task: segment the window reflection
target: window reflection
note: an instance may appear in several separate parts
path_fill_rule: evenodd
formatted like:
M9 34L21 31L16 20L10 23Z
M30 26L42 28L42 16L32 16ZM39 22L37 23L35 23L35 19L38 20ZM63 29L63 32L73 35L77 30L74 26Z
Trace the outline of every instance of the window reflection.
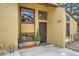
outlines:
M21 8L21 18L22 22L27 23L34 23L34 11L33 10Z

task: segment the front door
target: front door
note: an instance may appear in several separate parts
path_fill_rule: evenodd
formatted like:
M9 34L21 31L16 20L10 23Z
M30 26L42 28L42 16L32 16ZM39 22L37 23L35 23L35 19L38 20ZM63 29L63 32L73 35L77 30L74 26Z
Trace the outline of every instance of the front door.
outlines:
M45 43L47 40L47 23L41 22L39 22L39 29L41 40L40 41L41 43Z

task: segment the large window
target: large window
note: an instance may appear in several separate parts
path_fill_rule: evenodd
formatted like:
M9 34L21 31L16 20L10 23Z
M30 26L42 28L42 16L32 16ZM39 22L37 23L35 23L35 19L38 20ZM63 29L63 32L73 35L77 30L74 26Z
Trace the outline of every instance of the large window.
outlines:
M21 22L24 23L34 23L34 10L21 7Z
M39 19L42 20L47 20L47 12L43 11L39 11L38 14Z

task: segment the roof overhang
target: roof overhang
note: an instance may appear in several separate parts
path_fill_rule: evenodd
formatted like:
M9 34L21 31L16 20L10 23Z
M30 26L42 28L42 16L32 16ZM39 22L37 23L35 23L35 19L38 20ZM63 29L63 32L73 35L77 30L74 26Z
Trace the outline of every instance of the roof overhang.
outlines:
M41 4L52 7L63 7L58 3L41 3Z

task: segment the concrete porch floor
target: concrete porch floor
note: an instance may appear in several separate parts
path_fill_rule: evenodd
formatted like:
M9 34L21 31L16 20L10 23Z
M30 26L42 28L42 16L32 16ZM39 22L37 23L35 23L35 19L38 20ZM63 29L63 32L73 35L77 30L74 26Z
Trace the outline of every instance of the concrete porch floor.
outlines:
M79 40L77 41L73 41L69 43L66 43L66 47L68 48L76 51L79 52Z
M60 48L50 44L50 45L39 46L32 48L20 50L13 52L15 53L10 53L4 56L79 56L79 53L75 51L65 48Z

